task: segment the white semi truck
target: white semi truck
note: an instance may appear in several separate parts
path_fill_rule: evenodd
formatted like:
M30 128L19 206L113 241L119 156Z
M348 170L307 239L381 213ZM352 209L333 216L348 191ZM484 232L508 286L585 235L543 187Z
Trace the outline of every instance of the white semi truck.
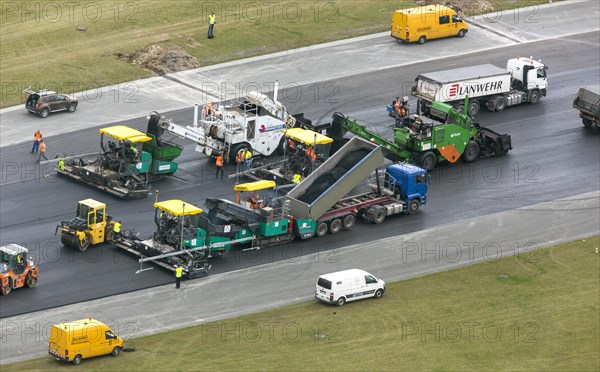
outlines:
M463 111L465 97L469 96L468 114L474 116L478 113L481 106L486 106L491 111L502 111L507 107L527 102L531 104L537 104L542 96L546 96L547 88L547 67L540 61L536 61L532 58L519 57L508 60L506 69L489 64L465 67L454 69L421 74L415 79L415 83L412 88L412 95L419 99L418 104L422 112L443 118L442 114L431 111L431 104L435 101L450 104L459 111Z

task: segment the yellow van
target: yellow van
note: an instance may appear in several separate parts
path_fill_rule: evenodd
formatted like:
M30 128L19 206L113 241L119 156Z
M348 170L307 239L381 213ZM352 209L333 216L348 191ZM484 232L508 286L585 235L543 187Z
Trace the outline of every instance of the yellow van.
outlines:
M391 36L403 42L416 42L422 45L426 40L451 36L464 37L468 30L468 25L451 8L441 5L428 5L423 6L394 11L391 27Z
M49 343L49 354L57 359L67 362L71 361L76 365L80 364L82 359L102 355L110 354L116 356L120 354L123 346L123 340L112 332L108 326L101 322L90 318L59 324L52 326Z

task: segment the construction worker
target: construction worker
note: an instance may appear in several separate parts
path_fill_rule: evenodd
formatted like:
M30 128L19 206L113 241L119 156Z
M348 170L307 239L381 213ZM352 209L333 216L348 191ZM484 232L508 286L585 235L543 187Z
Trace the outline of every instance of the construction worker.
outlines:
M40 130L36 130L36 131L34 134L34 139L32 148L31 153L38 153L39 146L42 139L42 132L41 134Z
M41 162L41 159L48 160L48 159L45 154L46 150L46 145L43 139L41 139L39 143L39 155L38 162Z
M252 154L249 149L246 148L244 154L243 158L244 162L244 169L245 171L249 171L251 166L252 160Z
M316 160L316 156L315 152L313 148L309 146L306 150L306 155L309 160L314 162Z
M214 27L214 26L216 22L214 11L213 13L212 11L208 18L208 24L209 22L208 31L208 38L211 39L215 36L213 35Z
M220 153L216 158L216 164L215 162L216 168L216 178L220 177L219 176L219 172L221 175L221 179L223 179L224 173L223 169L224 163L223 157L224 153Z
M297 173L293 175L293 183L297 184L300 183L301 179L301 175Z
M121 228L121 223L119 222L114 222L113 228L114 234L114 238L116 239L120 238Z
M61 171L64 171L65 167L65 163L64 158L59 158L58 161L57 165L57 169Z
M175 266L175 271L176 285L176 289L179 289L180 287L181 280L183 269L181 266Z

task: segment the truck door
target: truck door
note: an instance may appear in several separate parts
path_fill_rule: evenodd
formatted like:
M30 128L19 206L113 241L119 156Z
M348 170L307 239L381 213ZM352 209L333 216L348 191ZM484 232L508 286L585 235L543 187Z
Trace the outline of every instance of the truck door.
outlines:
M378 286L378 282L376 278L371 275L367 275L364 277L365 285L365 297L368 297L373 296Z

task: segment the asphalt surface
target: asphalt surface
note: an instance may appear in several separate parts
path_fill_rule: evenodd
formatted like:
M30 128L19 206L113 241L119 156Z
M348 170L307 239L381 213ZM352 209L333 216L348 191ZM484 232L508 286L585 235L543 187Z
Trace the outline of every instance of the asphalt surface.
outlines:
M337 91L328 101L303 95L297 103L281 98L291 112L304 112L307 117L325 123L336 110L366 121L384 133L389 122L384 106L400 92L401 87L409 85L419 73L452 67L489 63L503 66L508 58L518 55L534 55L549 66L550 93L537 106L525 105L510 108L501 113L480 112L477 121L498 132L511 134L514 150L506 157L480 160L470 165L454 165L442 167L433 172L428 204L418 215L393 217L381 225L358 224L353 231L255 252L238 252L213 260L211 275L223 273L317 252L327 255L351 244L366 244L376 239L393 236L597 190L600 177L598 164L600 159L599 129L585 129L571 105L578 87L600 81L598 48L600 44L600 32L501 48L491 51L357 75L335 80ZM154 194L145 199L123 202L89 187L56 178L49 167L35 168L34 155L29 154L29 144L0 148L3 169L0 190L0 233L3 242L17 242L30 248L32 255L40 265L41 277L35 290L17 290L1 300L0 316L4 317L97 298L167 283L172 280L172 274L156 269L136 274L139 264L132 258L107 245L91 248L85 255L60 246L59 238L53 234L60 220L72 218L77 200L90 197L107 202L109 214L122 221L125 227L133 227L143 235L151 234ZM206 197L232 197L233 180L222 182L215 179L211 162L195 153L191 144L187 144L176 177L156 183L160 200L178 198L201 206ZM90 152L98 149L99 136L96 127L47 139L49 154ZM191 122L192 110L163 113L182 123ZM122 123L144 129L147 119L139 118Z

